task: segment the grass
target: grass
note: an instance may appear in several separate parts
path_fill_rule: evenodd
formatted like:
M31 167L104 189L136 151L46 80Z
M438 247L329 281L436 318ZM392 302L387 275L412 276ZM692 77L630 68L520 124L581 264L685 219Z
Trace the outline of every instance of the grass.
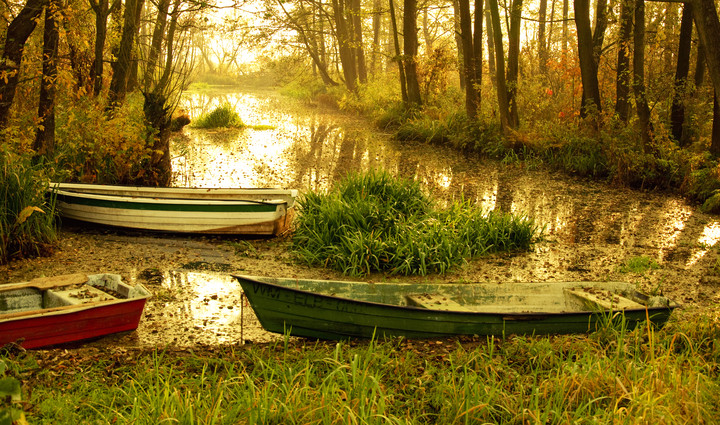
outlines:
M435 209L433 200L422 193L417 182L396 178L383 171L370 171L366 173L351 174L327 193L310 192L303 195L298 201L292 248L295 258L303 263L328 267L352 276L361 276L376 272L405 275L436 273L443 273L471 258L487 252L528 249L540 233L538 226L531 219L495 211L485 213L468 202L456 202L445 210Z
M46 190L49 184L40 167L32 165L27 157L14 155L3 147L0 150L0 264L7 263L10 259L41 255L51 249L57 238L54 216L54 199L46 197Z
M625 261L619 269L620 273L638 273L642 274L649 270L654 270L660 268L660 265L653 259L649 257L645 256L640 256L636 257L633 257Z
M273 344L218 347L192 350L56 350L31 352L6 358L11 373L23 383L25 415L32 424L98 423L139 424L175 423L198 424L278 423L291 424L396 424L639 423L715 423L719 422L720 323L717 316L706 315L690 320L673 320L662 330L639 327L630 333L621 325L607 327L588 336L514 336L503 339L479 337L436 341L399 340L333 343L286 339Z
M212 128L241 128L245 126L238 114L230 104L223 104L206 114L203 114L198 117L192 122L191 126L197 128L209 129Z

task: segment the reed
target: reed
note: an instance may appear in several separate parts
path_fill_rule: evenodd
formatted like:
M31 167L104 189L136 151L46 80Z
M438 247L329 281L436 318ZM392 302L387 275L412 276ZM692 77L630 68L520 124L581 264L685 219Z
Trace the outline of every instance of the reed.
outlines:
M310 192L305 194L298 201L292 248L295 258L302 263L332 268L352 276L361 276L376 272L405 275L436 273L444 273L468 259L489 252L528 249L542 231L530 218L494 211L486 213L467 201L459 201L444 209L436 208L432 199L423 194L417 182L396 178L383 171L372 170L366 173L351 174L327 193Z
M30 352L21 357L6 360L12 373L23 381L25 416L34 424L82 423L295 424L341 424L616 423L719 423L718 393L720 384L720 323L716 314L684 316L660 330L644 327L629 331L620 322L609 320L601 331L587 336L512 336L504 338L480 337L434 341L393 340L331 343L288 338L273 344L129 352L125 350L55 350Z
M231 105L226 103L216 108L211 112L201 115L194 120L191 125L191 127L208 129L213 128L219 128L223 127L228 128L243 128L245 125L235 110Z
M48 185L48 181L40 167L32 165L27 157L16 155L7 150L4 146L0 151L0 264L5 263L11 259L28 256L38 256L49 250L57 239L54 216L54 198L46 196Z

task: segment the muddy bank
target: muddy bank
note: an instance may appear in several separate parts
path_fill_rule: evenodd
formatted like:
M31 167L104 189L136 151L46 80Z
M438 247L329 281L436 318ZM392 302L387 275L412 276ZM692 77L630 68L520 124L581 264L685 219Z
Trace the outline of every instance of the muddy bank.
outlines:
M580 182L550 173L513 168L499 171L496 164L489 164L493 169L509 176L514 192L511 208L529 214L546 227L544 238L529 252L494 255L474 260L446 275L404 278L375 275L367 279L375 281L387 280L481 282L617 280L633 282L648 291L659 291L686 306L680 315L686 317L707 309L717 309L720 298L720 277L716 245L720 230L716 218L701 213L678 198L662 194L637 192L589 182ZM240 286L230 277L230 273L326 279L347 279L330 270L309 268L293 262L288 250L289 240L285 238L254 240L250 239L163 235L103 229L74 222L61 225L59 246L51 257L17 261L0 267L0 283L18 282L36 277L81 272L112 272L122 274L127 281L144 283L153 293L138 331L104 338L91 344L144 348L170 345L180 347L247 342L267 342L278 338L263 331L248 306L242 304ZM660 267L641 273L624 272L622 267L628 260L644 255L655 260Z

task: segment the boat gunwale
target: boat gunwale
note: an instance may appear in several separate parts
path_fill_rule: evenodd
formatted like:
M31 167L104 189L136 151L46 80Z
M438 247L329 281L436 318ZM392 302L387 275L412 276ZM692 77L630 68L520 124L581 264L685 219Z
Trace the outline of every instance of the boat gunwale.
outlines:
M258 280L258 276L249 276L232 274L232 276L239 280L241 284L243 279L251 283L257 283L264 285L291 292L300 293L324 299L335 300L340 300L357 305L372 306L402 310L410 310L431 313L448 314L466 316L502 316L503 319L510 318L531 318L563 316L568 317L578 315L586 316L589 314L603 314L615 312L631 312L635 313L673 310L680 307L677 303L666 298L668 305L664 306L637 308L631 308L620 310L578 310L562 312L501 312L465 311L455 310L433 309L418 306L408 305L401 305L377 302L373 301L365 301L339 296L329 295ZM332 281L328 280L320 282L334 282L352 284L362 284L369 285L372 284L368 282L348 281ZM559 284L571 282L554 282ZM294 279L298 281L305 279ZM440 286L446 284L437 284ZM285 279L289 281L292 279Z
M102 201L135 204L151 204L156 205L171 206L179 204L188 205L211 206L248 206L257 205L278 206L287 205L289 201L282 199L254 200L250 199L239 199L235 200L225 199L178 198L157 198L149 196L115 195L80 192L71 191L60 189L50 189L56 195L71 198L77 198Z

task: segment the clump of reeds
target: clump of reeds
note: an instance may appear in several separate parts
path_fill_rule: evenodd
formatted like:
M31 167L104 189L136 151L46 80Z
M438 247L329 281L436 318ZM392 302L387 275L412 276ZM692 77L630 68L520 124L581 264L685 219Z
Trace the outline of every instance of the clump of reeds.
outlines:
M197 128L202 128L206 129L213 128L240 128L245 126L245 125L239 115L230 104L225 103L219 106L210 112L201 115L191 122L191 126Z
M36 256L45 252L57 239L54 217L54 199L47 196L48 181L39 168L32 165L27 157L13 154L0 147L0 263L5 263L12 258L28 256Z
M531 218L493 211L487 213L468 202L456 202L446 209L437 209L431 198L423 194L417 182L397 178L383 171L350 174L328 193L309 192L303 195L298 201L292 249L296 258L303 263L328 267L352 276L360 276L375 272L404 275L442 273L470 258L489 252L528 249L540 232L538 227Z

